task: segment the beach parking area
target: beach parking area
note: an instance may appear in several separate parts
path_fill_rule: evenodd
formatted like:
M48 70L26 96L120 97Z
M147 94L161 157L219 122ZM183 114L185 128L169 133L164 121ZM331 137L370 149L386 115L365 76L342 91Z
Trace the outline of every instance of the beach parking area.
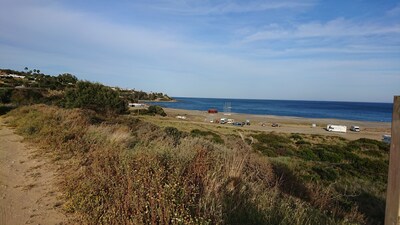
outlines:
M217 129L221 128L230 129L240 129L244 131L261 131L283 133L292 133L311 134L343 137L350 140L355 140L361 138L367 138L377 140L382 140L382 135L386 134L390 134L391 123L385 122L377 122L357 121L333 119L322 119L308 118L290 117L266 115L258 115L231 113L231 115L226 115L220 112L211 114L206 111L188 110L164 108L165 112L169 115L165 118L153 118L150 120L158 120L158 124L166 126L170 124L180 127L184 129L188 127L191 128L198 126L204 127L205 126L211 129ZM347 126L347 132L345 133L328 132L325 127L329 124L334 124ZM228 118L238 122L250 121L250 125L238 126L234 126L231 124L225 124L215 123L222 118ZM360 127L360 132L356 132L350 131L350 127L355 125ZM271 127L274 123L280 125L277 127ZM175 117L182 115L185 119ZM315 127L311 126L315 123Z

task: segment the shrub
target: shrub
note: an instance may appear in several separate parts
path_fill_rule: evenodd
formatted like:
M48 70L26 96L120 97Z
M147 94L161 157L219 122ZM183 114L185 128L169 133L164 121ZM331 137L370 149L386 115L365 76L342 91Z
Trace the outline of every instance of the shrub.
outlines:
M349 142L347 146L349 149L354 150L362 151L369 150L380 150L384 152L389 152L390 146L390 145L381 141L374 140L365 138L360 138L360 139L353 141Z
M294 140L301 141L299 140L303 140L303 139L301 135L297 133L294 133L290 135L290 138Z
M220 144L224 144L224 140L217 134L211 131L202 131L198 129L195 129L191 131L191 136L196 137L204 137L216 143Z
M267 133L262 133L255 136L255 138L261 143L267 144L271 146L279 146L283 144L289 144L293 142L288 138L282 135L271 133L265 134Z
M12 90L8 89L0 89L0 103L9 103L11 102Z
M168 115L164 112L164 111L162 107L156 105L152 105L148 107L147 114L152 115L159 115L164 117Z
M15 108L14 106L6 105L1 105L0 103L0 116L5 114L14 109Z
M300 148L297 154L298 154L299 157L305 160L317 160L320 158L309 148Z
M38 90L26 89L16 89L12 91L11 102L16 104L19 105L29 105L33 104L42 103L44 102L44 97L42 92Z
M331 181L333 181L337 179L338 177L338 173L333 169L328 167L314 166L313 165L312 170L315 172L319 175L322 180Z
M311 143L304 140L298 140L297 142L296 140L296 145L311 145Z
M336 154L325 150L320 148L314 150L315 154L318 156L321 161L325 161L333 163L337 163L341 161L342 158Z
M371 150L363 152L364 154L370 156L379 158L383 156L382 152L377 150Z
M264 155L273 157L276 156L290 156L294 154L293 151L294 149L292 145L291 146L292 141L288 138L286 136L280 135L273 133L262 133L255 135L256 140L257 138L258 143L253 144L253 148L254 150L262 152Z
M177 129L178 128L172 127L166 127L164 130L167 135L168 136L172 138L173 140L174 146L176 146L180 143L180 139L185 136L185 134Z
M254 143L256 144L252 144L254 145L252 146L254 150L260 152L264 155L270 157L277 157L278 155L274 150L274 149L269 148L264 145L260 143Z
M102 113L115 113L119 114L127 112L127 104L123 100L119 98L119 93L110 88L98 83L93 83L85 81L81 81L76 83L76 87L67 90L65 96L65 103L64 103L67 108L81 108L90 109Z

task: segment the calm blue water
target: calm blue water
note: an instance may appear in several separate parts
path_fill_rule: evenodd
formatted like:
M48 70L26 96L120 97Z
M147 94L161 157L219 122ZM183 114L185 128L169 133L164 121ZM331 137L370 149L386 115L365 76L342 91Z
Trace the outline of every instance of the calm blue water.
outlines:
M262 100L240 99L225 99L203 98L195 98L173 97L179 102L162 102L152 103L163 107L180 109L195 110L201 110L205 111L211 108L216 108L218 111L223 112L225 102L231 102L231 113L239 113L265 115L288 116L311 118L329 118L353 120L366 121L390 122L392 118L392 103L375 103L353 102L312 101L277 100Z

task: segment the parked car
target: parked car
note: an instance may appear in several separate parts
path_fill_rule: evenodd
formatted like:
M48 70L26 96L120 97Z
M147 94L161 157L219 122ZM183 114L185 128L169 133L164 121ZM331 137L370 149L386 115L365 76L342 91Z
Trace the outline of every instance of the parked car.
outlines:
M242 126L245 124L242 122L234 122L233 125L236 126Z
M273 122L272 127L279 127L279 124L278 123L274 123Z
M221 118L220 120L220 124L224 124L228 122L228 119L226 118Z
M354 132L360 132L360 127L358 126L351 126L350 130Z

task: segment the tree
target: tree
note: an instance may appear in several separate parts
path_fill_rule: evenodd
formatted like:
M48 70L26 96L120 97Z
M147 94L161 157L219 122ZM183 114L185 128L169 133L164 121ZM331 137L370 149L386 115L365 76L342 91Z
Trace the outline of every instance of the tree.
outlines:
M61 74L57 76L57 80L62 84L64 85L71 84L76 84L78 80L74 75L67 73L63 73L65 74Z
M12 90L8 89L0 89L0 103L9 103L11 102Z
M121 114L127 112L127 103L121 99L119 93L110 88L98 83L93 83L86 81L80 81L76 83L76 87L74 88L67 89L65 96L65 106L68 108L84 108L93 110L102 113L112 113Z
M43 95L40 90L21 89L16 89L12 91L11 102L20 105L27 105L40 103L44 102L45 99Z
M164 117L168 115L164 112L164 111L162 107L156 105L152 105L148 107L148 114L153 115L160 115Z

